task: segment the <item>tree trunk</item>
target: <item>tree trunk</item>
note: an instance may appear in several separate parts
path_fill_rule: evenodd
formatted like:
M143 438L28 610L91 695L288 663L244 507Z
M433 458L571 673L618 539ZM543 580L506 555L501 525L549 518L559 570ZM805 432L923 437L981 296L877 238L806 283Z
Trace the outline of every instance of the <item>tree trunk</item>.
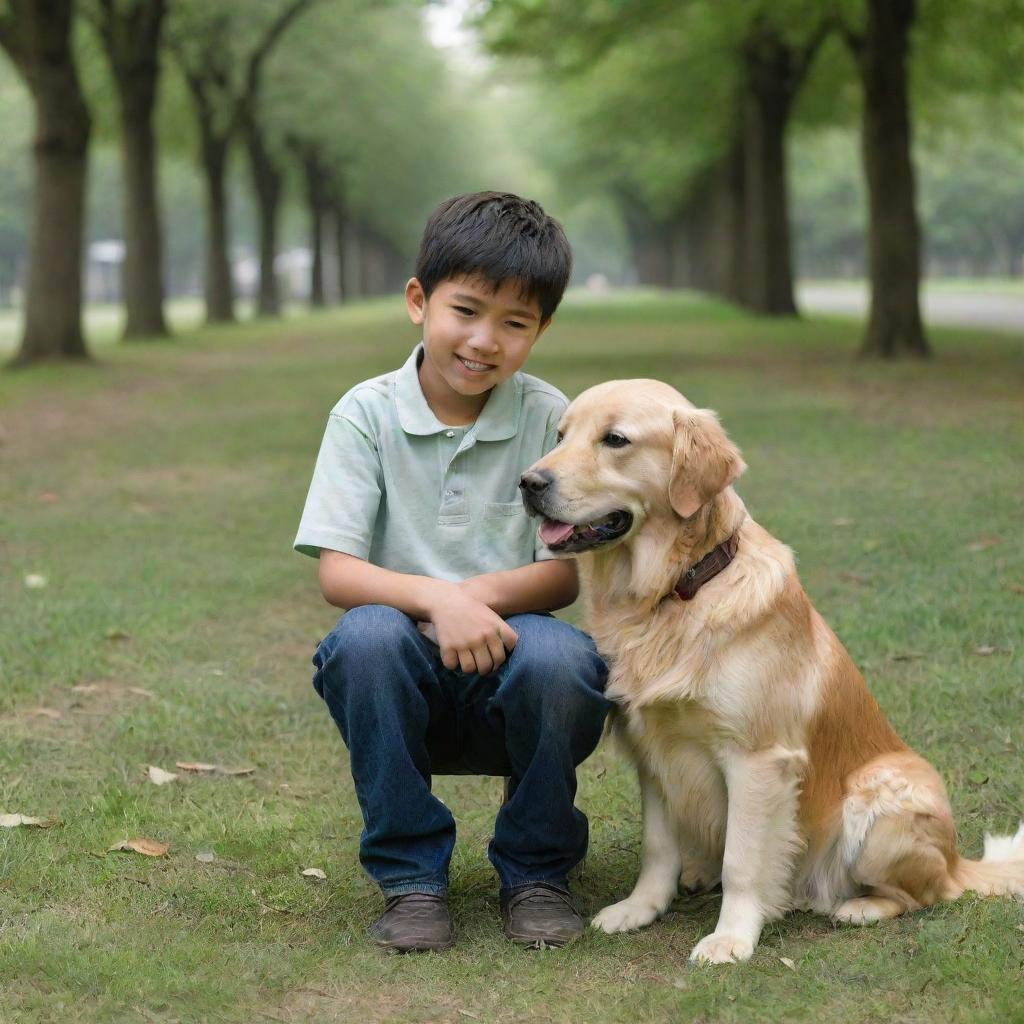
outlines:
M228 223L225 184L229 139L214 132L212 124L200 119L202 166L206 184L207 220L205 293L208 323L234 322L234 289L228 247Z
M334 234L336 255L338 303L344 303L350 298L350 285L349 280L351 272L349 247L348 242L350 233L345 210L340 201L333 201L331 205L331 217Z
M162 26L165 13L164 0L146 0L129 8L117 8L110 2L101 5L100 36L109 62L120 101L122 162L124 170L124 191L123 196L125 255L122 273L126 319L124 338L161 337L168 335L163 309L164 288L162 238L158 199L156 147L153 128L153 114L156 101Z
M869 194L869 270L871 302L868 326L860 354L890 358L905 355L927 358L931 353L920 315L919 299L921 247L915 200L915 181L911 155L911 131L907 89L907 61L910 31L915 15L914 0L867 0L868 15L864 38L850 41L859 62L864 94L862 149Z
M322 228L326 206L326 196L323 173L319 162L314 153L307 152L303 160L310 225L310 248L312 256L310 272L310 288L309 303L312 308L321 308L326 306L323 253L324 244Z
M166 337L168 332L163 310L163 254L158 202L156 153L152 121L152 113L155 100L156 65L148 82L135 85L128 81L122 95L122 151L124 171L124 230L126 247L123 274L124 297L126 310L125 338Z
M704 180L695 192L691 202L691 246L689 258L694 286L732 302L741 303L744 274L745 243L744 230L744 167L742 142L738 139L721 159L711 167Z
M769 31L757 31L745 47L746 86L743 101L743 132L745 221L744 305L757 312L772 315L795 315L785 156L785 136L793 94L791 83L791 55L788 47Z
M10 55L33 95L36 123L34 146L35 185L32 206L32 221L24 334L14 364L21 365L47 360L88 358L81 327L82 297L82 260L88 143L91 123L76 73L70 39L72 3L53 0L38 0L13 6L0 23L0 43Z
M280 302L275 269L275 261L277 249L277 224L282 188L282 174L274 163L268 151L259 126L251 112L245 112L242 120L254 189L256 193L259 222L259 251L260 273L257 309L260 316L280 316Z

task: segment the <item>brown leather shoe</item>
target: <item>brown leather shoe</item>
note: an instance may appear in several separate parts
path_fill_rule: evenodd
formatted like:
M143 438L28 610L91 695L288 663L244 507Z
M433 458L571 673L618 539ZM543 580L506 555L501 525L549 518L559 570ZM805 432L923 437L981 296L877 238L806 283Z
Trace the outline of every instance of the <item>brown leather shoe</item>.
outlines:
M574 908L566 891L544 883L538 883L510 891L503 890L500 899L505 935L516 943L535 948L559 947L581 936L584 930L584 923Z
M369 926L368 935L378 946L400 952L442 950L451 947L453 943L453 929L446 898L433 894L415 892L387 898L385 912Z

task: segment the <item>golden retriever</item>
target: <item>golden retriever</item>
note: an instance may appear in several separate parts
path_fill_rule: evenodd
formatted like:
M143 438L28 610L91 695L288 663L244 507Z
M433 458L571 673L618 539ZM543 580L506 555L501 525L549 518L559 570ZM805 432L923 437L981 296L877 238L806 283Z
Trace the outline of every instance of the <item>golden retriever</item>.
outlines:
M593 926L612 933L648 926L669 908L679 885L710 888L720 880L724 894L716 930L696 943L691 960L718 963L749 959L765 923L795 908L810 909L847 923L866 924L956 897L968 889L983 894L1024 895L1024 824L1015 837L988 839L982 861L967 860L958 854L954 824L942 781L934 769L901 741L882 713L842 644L813 608L798 580L791 551L752 520L731 485L746 466L712 412L696 408L670 386L650 379L604 383L581 394L563 415L558 446L523 475L521 485L528 509L544 518L539 535L554 553L579 558L588 628L610 666L608 693L619 704L615 729L639 771L643 816L641 871L631 895L596 915ZM688 570L704 576L709 552L720 569L693 593L685 588Z

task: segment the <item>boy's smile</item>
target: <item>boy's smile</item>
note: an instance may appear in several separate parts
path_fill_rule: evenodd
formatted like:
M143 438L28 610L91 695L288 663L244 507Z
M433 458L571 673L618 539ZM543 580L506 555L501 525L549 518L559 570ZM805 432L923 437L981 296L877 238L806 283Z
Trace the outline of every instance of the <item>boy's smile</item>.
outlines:
M541 322L539 302L524 299L517 282L505 281L495 290L489 282L476 277L460 277L441 282L427 299L417 278L409 279L405 294L410 319L423 327L424 356L419 371L420 384L428 405L441 421L453 425L467 424L476 420L492 388L511 377L524 363L535 341L546 328L549 321Z

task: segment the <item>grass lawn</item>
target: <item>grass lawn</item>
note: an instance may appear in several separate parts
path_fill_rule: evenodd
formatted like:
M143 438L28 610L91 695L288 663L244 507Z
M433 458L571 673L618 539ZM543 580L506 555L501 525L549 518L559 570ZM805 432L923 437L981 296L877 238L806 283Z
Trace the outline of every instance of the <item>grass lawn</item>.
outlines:
M451 889L459 944L450 953L401 958L379 954L362 937L380 902L356 863L360 822L342 743L310 683L310 654L334 618L317 594L314 563L290 549L328 409L352 383L400 365L416 338L396 301L299 319L185 333L174 342L105 347L96 366L0 373L0 811L58 819L54 827L0 829L0 1022L507 1021L1022 1021L1024 910L1019 902L969 898L861 931L799 913L768 927L752 962L735 968L690 968L687 952L713 926L719 897L681 898L663 921L633 936L590 935L563 951L529 952L510 947L499 931L495 883L484 853L501 790L499 779L439 778L435 787L459 820ZM1024 338L935 329L936 359L926 365L855 363L856 325L838 321L765 322L684 296L571 300L527 366L571 394L609 377L658 376L719 412L751 468L738 487L754 516L796 549L806 589L848 647L901 734L938 766L948 783L965 850L977 856L984 830L1011 831L1024 810L1024 550L1020 538L1024 475ZM627 893L638 871L639 819L635 781L614 750L604 745L582 769L579 802L591 817L591 849L576 890L590 912ZM148 764L172 770L177 760L256 769L249 776L191 776L158 788L143 777ZM171 845L165 858L106 852L113 843L140 835ZM309 866L326 871L326 883L302 877Z

